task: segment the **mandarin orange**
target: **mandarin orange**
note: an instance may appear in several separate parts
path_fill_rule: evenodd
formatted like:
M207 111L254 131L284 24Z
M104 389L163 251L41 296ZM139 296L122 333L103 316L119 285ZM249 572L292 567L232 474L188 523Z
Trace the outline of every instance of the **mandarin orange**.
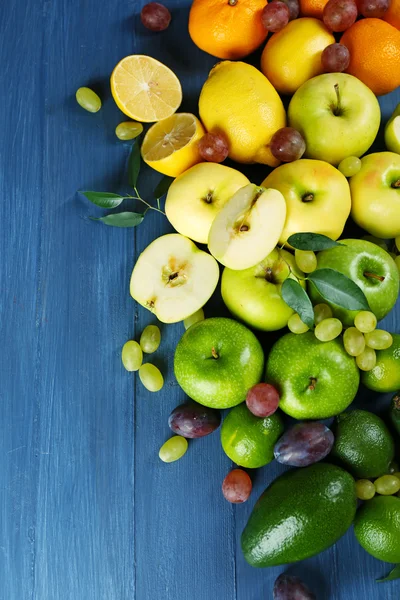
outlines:
M383 17L383 19L389 23L396 28L400 30L400 0L391 0L389 8Z
M300 0L300 12L301 16L312 17L322 19L323 14L323 10L328 1L329 0Z

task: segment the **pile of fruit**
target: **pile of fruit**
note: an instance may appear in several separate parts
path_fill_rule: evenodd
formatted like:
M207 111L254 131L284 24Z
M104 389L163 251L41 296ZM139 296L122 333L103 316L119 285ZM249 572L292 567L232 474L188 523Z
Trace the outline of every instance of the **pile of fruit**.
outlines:
M396 394L387 415L389 427L381 418L365 410L348 410L361 384L374 391L394 393L400 389L400 335L376 327L393 308L399 296L400 248L400 104L384 128L387 151L367 154L377 135L382 117L376 95L389 93L400 85L400 0L233 0L193 0L188 23L191 39L203 50L223 60L213 67L200 92L198 115L176 112L182 100L181 84L169 67L146 55L127 56L118 63L111 76L111 90L117 106L132 120L119 124L115 132L120 140L134 140L129 165L129 179L135 195L84 191L87 198L99 206L115 209L127 197L146 204L144 213L116 212L99 219L109 225L138 226L150 209L164 214L177 232L156 238L138 257L129 283L132 297L164 323L184 322L186 331L176 347L174 369L177 382L190 400L174 409L168 420L174 435L160 449L159 456L165 463L180 459L188 449L188 439L206 436L220 427L222 409L230 409L221 425L221 448L238 467L227 474L221 489L228 502L242 503L251 495L252 481L246 469L262 468L274 459L295 468L273 482L259 500L242 535L242 549L250 565L271 566L300 560L318 553L337 541L354 522L358 542L375 557L400 564L400 471L394 460L400 432L400 399ZM163 388L163 376L156 366L143 362L143 353L156 352L162 338L158 326L149 325L139 340L126 342L121 357L127 371L138 371L142 384L153 393ZM141 198L137 186L141 160L165 176L155 195L157 207ZM154 31L164 31L172 19L166 6L153 2L142 8L142 25ZM314 597L297 578L279 577L275 585L274 598ZM223 301L233 318L205 318L203 308L220 285ZM256 162L271 167L260 186L250 182L237 166ZM101 109L101 99L89 88L79 88L76 101L92 113ZM256 332L286 330L266 357ZM259 69L240 60L266 42ZM360 228L359 238L340 238L350 218ZM300 421L286 429L284 414ZM138 146L144 123L153 123ZM291 95L286 111L281 97ZM165 213L159 202L165 194ZM335 416L334 424L320 422ZM357 510L357 498L366 502Z

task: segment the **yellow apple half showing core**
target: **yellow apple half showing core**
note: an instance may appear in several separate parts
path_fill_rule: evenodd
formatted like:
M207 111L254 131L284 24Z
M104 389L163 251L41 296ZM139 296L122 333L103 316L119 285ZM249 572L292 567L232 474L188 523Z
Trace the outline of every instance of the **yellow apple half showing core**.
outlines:
M211 226L208 243L209 251L219 262L233 270L242 270L252 267L265 258L275 247L281 235L286 215L286 205L285 200L281 193L275 189L267 189L253 184L249 184L237 191L217 215Z
M167 234L156 239L142 252L137 261L133 270L130 283L130 294L140 304L152 312L162 323L174 323L185 319L197 311L209 300L217 285L219 277L219 268L215 259L207 253L198 249L192 241L179 234Z
M352 198L352 217L358 225L374 236L385 239L394 238L400 235L400 155L392 152L381 152L368 155L361 159L362 166L359 172L350 179L350 186Z
M285 225L279 240L279 245L286 244L288 238L293 234L301 232L309 232L323 234L334 240L338 239L342 233L351 209L351 200L349 184L343 174L331 165L323 161L308 159L302 159L279 166L262 182L263 186L277 189L282 193L286 201L287 213Z
M237 190L249 183L247 177L235 169L219 164L208 162L195 165L186 171L173 182L168 191L165 206L166 216L174 228L180 233L200 243L207 243L211 225L216 215Z

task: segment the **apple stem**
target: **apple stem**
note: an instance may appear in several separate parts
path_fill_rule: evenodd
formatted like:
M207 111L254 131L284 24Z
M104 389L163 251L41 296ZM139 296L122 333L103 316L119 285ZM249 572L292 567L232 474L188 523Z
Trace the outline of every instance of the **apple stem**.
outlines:
M336 83L334 86L334 87L336 94L337 100L337 104L334 110L335 117L336 116L340 116L342 112L341 101L339 86L340 85Z
M317 381L317 379L313 377L310 377L310 386L309 384L308 389L312 391L315 390L316 385Z
M311 193L307 193L302 196L302 202L306 202L305 203L313 201L314 197L315 196Z
M241 225L240 229L238 230L241 231L248 231L249 229L250 228L246 225Z
M371 278L376 279L382 282L385 280L385 277L377 275L377 274L369 272L365 272L363 273L364 277L368 277Z
M211 352L212 356L214 359L218 359L219 357L219 356L214 347L212 347Z
M400 179L396 180L398 181L393 182L391 187L395 189L400 188Z

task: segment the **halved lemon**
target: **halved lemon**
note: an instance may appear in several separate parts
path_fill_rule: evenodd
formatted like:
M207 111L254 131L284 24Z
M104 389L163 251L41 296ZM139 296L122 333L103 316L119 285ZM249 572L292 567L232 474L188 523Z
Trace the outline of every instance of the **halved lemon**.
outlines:
M111 75L111 91L117 105L123 113L135 120L142 122L152 122L167 118L175 112L181 103L182 99L182 89L178 78L170 69L160 62L153 58L145 55L132 55L126 57L119 62Z
M177 113L153 125L147 132L142 144L141 151L143 160L151 167L157 171L172 177L176 177L188 169L202 160L198 150L198 142L205 133L205 130L199 119L195 115L188 113Z

